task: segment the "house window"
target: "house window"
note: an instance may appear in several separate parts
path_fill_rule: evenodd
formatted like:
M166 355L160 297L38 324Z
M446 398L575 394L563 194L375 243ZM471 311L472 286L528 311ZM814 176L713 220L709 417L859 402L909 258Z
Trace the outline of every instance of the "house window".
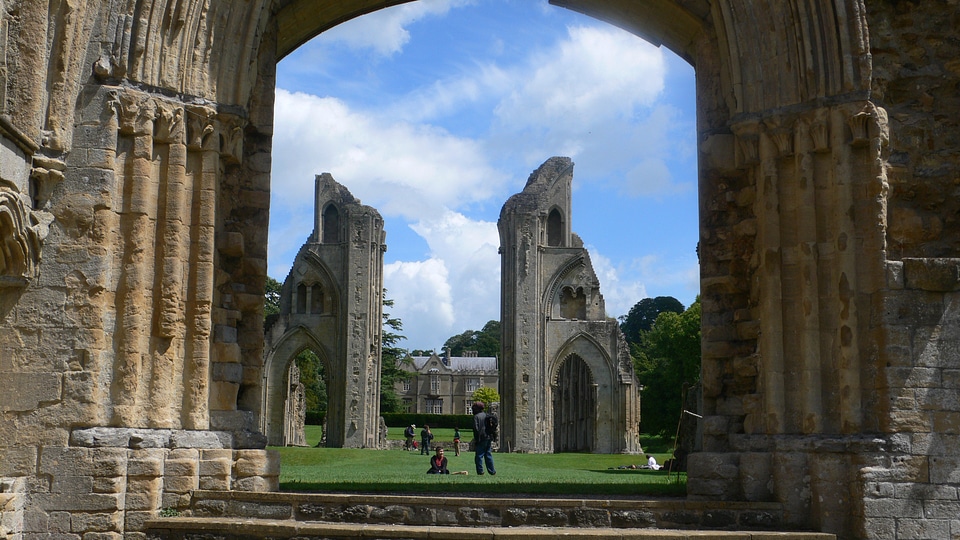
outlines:
M476 377L468 377L466 383L466 391L471 393L475 391L480 388L481 382L480 378Z
M413 404L412 399L408 398L404 398L402 401L404 411L409 413L412 412L416 412L414 411L413 410Z
M441 399L426 399L427 408L427 412L431 414L443 414L443 406L442 408L443 400Z
M473 400L471 399L465 399L464 402L464 414L472 414L472 410Z
M430 373L431 391L434 395L440 393L440 377L438 373Z
M405 392L409 392L411 388L411 385L410 380L404 380L402 383L402 390Z

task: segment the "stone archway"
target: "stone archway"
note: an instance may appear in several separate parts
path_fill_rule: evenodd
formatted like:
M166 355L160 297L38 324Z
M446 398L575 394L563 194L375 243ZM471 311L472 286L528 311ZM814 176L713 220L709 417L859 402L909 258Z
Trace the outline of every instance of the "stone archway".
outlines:
M674 50L697 70L704 406L702 449L690 456L689 492L695 498L782 502L789 523L856 537L905 537L950 522L917 512L916 499L956 516L960 503L936 497L956 488L958 393L956 322L960 239L954 179L960 177L959 136L954 6L936 2L717 0L556 0L552 3L605 20ZM120 460L135 459L129 430L149 430L161 456L243 449L263 443L254 435L263 371L262 313L269 206L272 101L275 63L307 38L350 18L401 2L394 0L250 0L171 0L59 2L7 1L2 6L3 23L0 178L33 228L4 228L5 243L33 246L30 259L40 272L17 277L0 291L0 378L9 390L0 397L0 458L26 499L39 486L76 473L51 463L78 463L95 454L81 444L110 444ZM275 483L267 457L237 482L235 487L267 489ZM175 489L153 480L149 501L160 501ZM43 512L83 513L63 500L43 506ZM76 432L94 427L114 431L92 442ZM119 518L130 533L143 520ZM207 480L231 487L234 478L221 476ZM58 452L70 459L44 461Z
M594 448L595 424L597 413L597 388L589 367L578 355L572 354L563 361L552 389L553 395L553 422L554 452L591 452Z

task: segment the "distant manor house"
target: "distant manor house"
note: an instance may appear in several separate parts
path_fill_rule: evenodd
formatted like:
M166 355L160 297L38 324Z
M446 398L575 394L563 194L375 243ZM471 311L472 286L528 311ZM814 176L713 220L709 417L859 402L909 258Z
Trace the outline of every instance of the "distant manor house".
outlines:
M481 387L498 388L499 375L497 357L478 357L476 351L465 351L463 357L451 357L448 349L442 357L437 355L410 357L413 365L405 363L400 366L405 370L416 374L408 380L396 383L396 390L407 412L441 414L469 414L473 392Z

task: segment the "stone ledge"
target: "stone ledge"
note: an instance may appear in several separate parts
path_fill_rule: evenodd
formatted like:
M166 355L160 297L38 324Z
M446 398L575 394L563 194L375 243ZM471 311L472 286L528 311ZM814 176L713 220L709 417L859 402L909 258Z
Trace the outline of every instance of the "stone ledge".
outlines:
M149 521L145 524L147 538L153 540L172 540L187 537L205 537L212 535L225 540L259 538L283 539L292 538L342 538L496 540L552 540L559 537L567 539L602 539L617 540L642 539L671 540L676 539L719 540L836 540L836 536L828 533L806 532L705 531L701 530L579 528L565 527L481 527L376 525L260 520L222 520L203 518L170 518Z
M535 497L525 498L486 496L438 496L272 492L258 493L199 491L192 493L190 512L191 517L215 519L261 519L374 525L399 524L411 526L509 527L644 528L700 528L718 530L776 530L785 526L781 504L768 502L698 501L676 498L642 499L620 498L563 498Z

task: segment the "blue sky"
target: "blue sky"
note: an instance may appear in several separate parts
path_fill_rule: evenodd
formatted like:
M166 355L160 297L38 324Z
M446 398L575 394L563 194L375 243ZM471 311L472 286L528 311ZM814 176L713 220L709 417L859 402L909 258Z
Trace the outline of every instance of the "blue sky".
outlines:
M590 252L610 317L621 316L645 296L673 296L689 306L698 292L694 69L667 49L659 49L618 28L540 0L420 0L354 19L323 33L288 56L278 65L268 274L283 282L298 250L313 229L313 177L326 171L384 217L387 236L384 275L389 297L396 302L390 313L402 319L408 349L438 349L448 337L499 318L499 240L495 221L507 197L521 191L530 173L551 156L569 156L575 161L572 226Z

